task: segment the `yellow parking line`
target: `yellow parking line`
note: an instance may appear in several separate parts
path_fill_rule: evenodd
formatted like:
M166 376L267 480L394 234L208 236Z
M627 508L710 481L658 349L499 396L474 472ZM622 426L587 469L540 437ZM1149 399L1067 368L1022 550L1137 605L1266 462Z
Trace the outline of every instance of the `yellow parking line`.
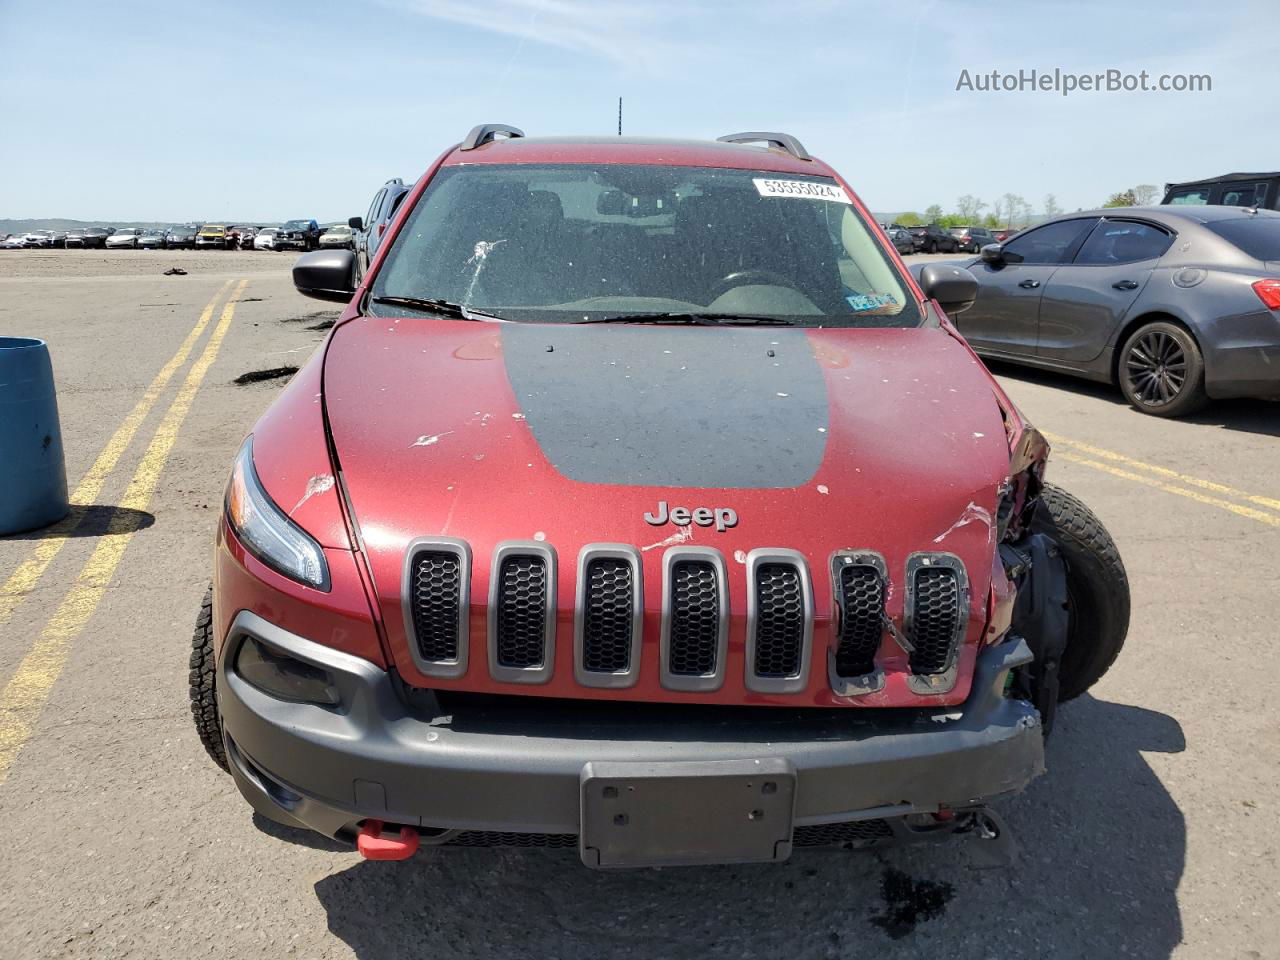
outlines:
M55 613L46 624L37 641L0 694L0 786L31 733L32 727L65 663L69 643L79 634L95 611L135 531L129 512L147 510L170 452L202 382L219 351L234 315L235 303L248 283L242 279L230 301L224 306L219 323L160 423L103 536Z
M203 310L198 321L173 356L157 374L138 402L121 423L70 496L73 512L46 531L29 557L21 563L0 587L0 626L4 625L25 596L33 590L48 567L85 517L84 508L94 504L106 480L174 374L185 364L194 346L212 318L216 304L233 281L227 280Z
M1271 526L1280 527L1280 517L1269 513L1172 485L1151 477L1115 467L1109 464L1063 452L1055 452L1053 458L1091 467L1113 475L1223 509L1241 516L1249 518Z
M1049 433L1043 435L1053 444L1066 445L1078 451L1118 463L1144 470L1177 481L1225 495L1234 497L1275 510L1280 510L1280 499L1253 494L1233 488L1227 485L1180 473L1170 469L1128 457L1122 454Z

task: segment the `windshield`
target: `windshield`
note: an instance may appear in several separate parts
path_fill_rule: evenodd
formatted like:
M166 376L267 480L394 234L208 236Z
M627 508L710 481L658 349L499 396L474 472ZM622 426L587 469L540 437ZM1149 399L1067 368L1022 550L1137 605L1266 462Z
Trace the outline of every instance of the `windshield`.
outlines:
M348 226L335 226L327 229L327 233L338 235L350 234L351 228Z
M442 300L515 321L578 322L620 316L689 313L776 318L807 326L916 326L922 317L903 280L843 190L830 179L731 169L646 165L481 165L442 169L412 211L373 286L372 296Z
M139 230L135 228L123 228L116 231L116 236L133 236L138 234Z
M288 230L303 230L307 228L309 222L298 220L286 222L281 229Z

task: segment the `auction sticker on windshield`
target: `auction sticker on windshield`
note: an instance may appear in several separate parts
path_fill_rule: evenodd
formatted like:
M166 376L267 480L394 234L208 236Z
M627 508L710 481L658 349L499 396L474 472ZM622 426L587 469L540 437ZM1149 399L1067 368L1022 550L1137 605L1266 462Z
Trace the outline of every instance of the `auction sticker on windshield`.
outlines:
M843 188L834 184L797 180L785 180L762 178L752 178L760 196L769 197L786 197L823 200L851 204L851 199Z

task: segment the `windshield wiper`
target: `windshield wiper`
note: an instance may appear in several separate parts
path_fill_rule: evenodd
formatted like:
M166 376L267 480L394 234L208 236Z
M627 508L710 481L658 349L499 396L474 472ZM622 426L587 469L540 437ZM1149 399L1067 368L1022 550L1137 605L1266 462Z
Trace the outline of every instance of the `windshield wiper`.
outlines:
M667 312L663 313L640 313L615 315L576 322L583 324L611 323L628 324L665 324L786 326L795 325L794 321L779 317L720 313L688 313Z
M382 305L405 307L456 319L469 320L483 319L488 320L505 320L505 318L482 311L473 310L461 304L442 299L412 297L414 296L376 296L370 298L370 302Z

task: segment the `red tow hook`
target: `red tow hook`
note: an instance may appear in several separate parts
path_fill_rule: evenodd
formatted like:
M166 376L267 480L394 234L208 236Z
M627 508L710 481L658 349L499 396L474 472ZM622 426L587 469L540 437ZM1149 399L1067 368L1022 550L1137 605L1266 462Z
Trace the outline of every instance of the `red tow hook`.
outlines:
M419 845L419 833L415 828L408 826L401 827L398 839L383 838L381 835L384 825L380 820L366 820L359 832L357 843L358 851L365 859L381 861L395 861L408 859L417 852Z

